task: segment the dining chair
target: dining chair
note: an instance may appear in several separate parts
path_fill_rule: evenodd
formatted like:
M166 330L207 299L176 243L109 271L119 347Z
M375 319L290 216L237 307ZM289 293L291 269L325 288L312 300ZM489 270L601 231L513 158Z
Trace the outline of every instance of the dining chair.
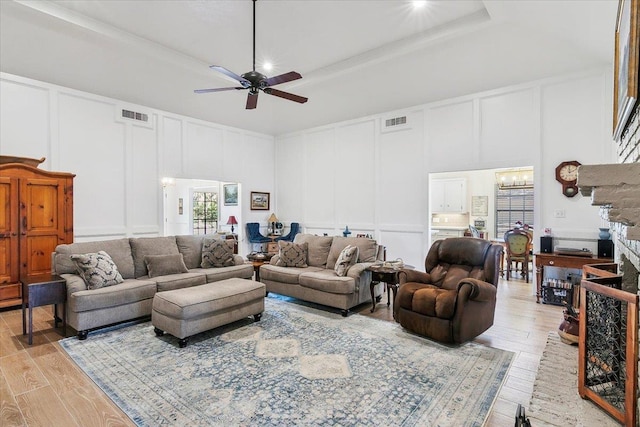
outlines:
M523 229L517 228L505 232L504 239L506 250L506 258L507 263L506 270L506 279L509 280L513 267L513 263L516 263L515 270L516 272L518 270L518 266L520 263L520 270L521 274L525 279L528 284L529 280L529 274L530 250L532 239L532 235Z

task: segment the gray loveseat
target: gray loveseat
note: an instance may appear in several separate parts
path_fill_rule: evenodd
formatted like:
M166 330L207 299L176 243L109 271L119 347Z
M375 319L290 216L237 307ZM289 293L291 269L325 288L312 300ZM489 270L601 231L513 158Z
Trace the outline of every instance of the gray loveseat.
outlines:
M246 264L240 255L233 255L233 265L225 267L201 268L203 240L205 236L177 236L142 238L125 238L113 240L67 244L57 246L52 256L52 264L54 272L66 280L67 292L67 321L70 326L77 330L79 339L86 339L89 330L107 325L151 315L153 296L158 292L190 287L231 278L251 279L254 273L252 264ZM121 283L96 289L88 289L87 284L77 272L76 264L71 259L71 255L78 254L95 253L99 251L107 252L115 264L124 281ZM150 278L145 257L181 254L187 271L175 274L154 275ZM159 269L162 273L163 266L159 264Z
M382 247L377 244L375 240L365 238L330 236L318 236L307 234L299 234L295 236L294 243L301 244L308 243L307 267L292 267L278 266L279 254L272 257L269 264L265 264L260 267L260 281L266 285L266 291L288 296L340 309L343 316L347 316L350 309L360 304L371 301L371 272L366 269L378 259L382 259ZM356 264L350 267L345 276L338 276L334 270L335 265L341 252L347 245L358 246L359 254ZM374 290L375 298L381 298L383 284L376 284Z

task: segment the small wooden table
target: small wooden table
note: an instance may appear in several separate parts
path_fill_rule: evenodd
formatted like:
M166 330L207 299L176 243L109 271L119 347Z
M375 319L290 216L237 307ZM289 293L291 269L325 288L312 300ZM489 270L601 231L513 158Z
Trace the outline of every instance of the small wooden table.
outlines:
M264 263L269 263L274 254L260 253L261 254L251 254L247 255L247 259L248 259L247 263L251 263L253 265L255 276L255 281L260 281L260 268Z
M386 286L387 298L387 306L390 306L391 302L390 295L390 291L392 291L394 301L397 292L399 281L398 273L404 268L411 269L415 267L409 265L405 265L401 268L395 267L385 267L381 265L372 265L366 269L372 272L372 280L370 284L370 290L372 301L372 307L371 312L375 312L376 304L380 300L375 298L374 291L376 285L381 282L384 282Z
M592 256L561 255L553 253L536 253L535 256L536 278L536 302L539 303L541 295L542 284L544 277L544 267L556 267L582 269L584 265L595 264L611 263L613 259L607 258L600 258Z
M23 296L22 305L23 336L27 334L27 327L26 310L28 306L28 344L32 345L33 330L32 311L34 307L54 304L54 327L57 327L58 320L57 313L57 304L63 304L62 323L62 331L64 336L66 336L66 307L65 303L67 294L66 289L66 281L58 275L51 275L49 276L41 276L37 278L21 280Z

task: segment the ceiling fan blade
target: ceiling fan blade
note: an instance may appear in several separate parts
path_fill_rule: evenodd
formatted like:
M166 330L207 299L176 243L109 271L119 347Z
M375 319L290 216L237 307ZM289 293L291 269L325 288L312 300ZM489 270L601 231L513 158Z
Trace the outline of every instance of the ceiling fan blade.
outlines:
M242 77L223 67L215 65L210 66L211 69L221 73L238 81L245 88L250 86L251 84L250 82Z
M299 79L303 78L300 74L294 71L293 71L276 76L267 79L266 82L268 86L272 86Z
M300 96L286 92L271 88L265 88L263 91L268 94L286 99L300 103L304 103L308 101L308 98Z
M239 90L246 89L243 87L226 87L224 88L202 89L198 89L193 91L196 93L204 93L217 92L233 90Z
M258 93L254 94L250 93L248 93L246 107L246 109L255 109L257 105L258 97Z

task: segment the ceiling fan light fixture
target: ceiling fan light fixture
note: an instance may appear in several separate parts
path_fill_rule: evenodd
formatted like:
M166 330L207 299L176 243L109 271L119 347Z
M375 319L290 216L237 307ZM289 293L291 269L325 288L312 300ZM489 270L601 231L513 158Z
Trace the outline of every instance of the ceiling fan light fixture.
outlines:
M255 62L256 55L255 50L256 21L255 4L257 0L253 0L253 70L239 75L223 67L216 65L209 66L211 69L218 72L239 82L241 87L232 87L208 89L198 89L193 92L198 93L207 93L231 90L237 90L250 89L247 98L246 109L255 109L257 105L257 97L260 90L267 94L300 103L308 102L308 98L270 88L273 86L302 78L299 73L292 71L269 78L263 74L256 71ZM266 62L263 66L264 69L269 69L270 63Z

